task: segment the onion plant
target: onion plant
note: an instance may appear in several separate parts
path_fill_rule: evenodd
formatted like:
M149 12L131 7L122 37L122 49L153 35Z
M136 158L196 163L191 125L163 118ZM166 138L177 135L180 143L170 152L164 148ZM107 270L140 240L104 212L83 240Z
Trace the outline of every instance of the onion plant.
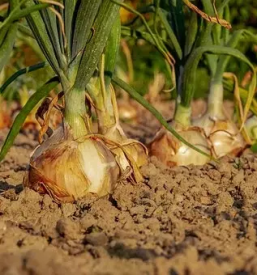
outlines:
M193 45L191 36L186 34L186 29L183 5L180 1L170 2L172 1L160 1L160 6L155 6L158 10L160 18L173 45L173 54L176 58L176 62L174 68L176 75L176 79L177 97L175 113L173 120L171 124L181 136L191 144L205 152L207 155L211 153L208 142L203 132L200 127L192 127L191 122L191 103L194 93L193 87L195 83L193 78L195 73L194 65L196 68L197 61L195 58L198 48L190 49ZM200 165L204 164L209 161L209 157L199 153L192 149L162 128L157 134L150 146L150 153L155 156L164 163L169 166L179 165L187 165L191 164ZM197 17L193 14L193 18L197 21ZM178 16L172 17L170 14L175 14Z
M32 109L54 89L60 84L61 92L47 105L42 105L40 117L45 119L41 133L50 135L36 149L32 155L27 175L24 180L25 185L41 193L47 193L58 202L74 201L89 192L102 196L111 192L120 178L128 178L135 182L141 181L142 177L139 171L139 167L147 162L147 151L141 143L127 138L119 125L116 99L111 82L112 75L115 67L117 53L119 48L120 31L119 12L121 0L116 3L109 0L98 0L94 1L86 0L78 1L74 0L52 1L23 0L17 2L14 12L7 16L0 27L2 31L13 22L21 29L36 40L47 62L42 64L51 67L56 76L51 79L33 94L16 118L1 151L0 159L3 159L19 129ZM49 131L48 122L49 115L53 107L59 108L63 116L62 126L52 133ZM96 110L98 129L97 133L93 131L91 115L92 107ZM26 17L27 25L16 21L22 17ZM38 64L27 69L31 71L37 69L42 65ZM63 95L64 106L59 104L58 100ZM9 85L19 75L15 75L5 86Z
M232 56L236 57L247 64L253 72L253 74L249 88L248 97L245 101L245 111L241 108L240 113L242 126L241 129L243 129L244 123L247 117L247 114L255 92L256 82L256 77L254 68L250 61L241 53L235 49L239 41L243 39L246 41L257 41L255 36L246 30L240 30L230 33L225 30L221 30L219 26L215 26L210 34L213 37L209 37L210 44L215 45L223 45L230 48L228 52L229 55L212 56L208 55L207 60L209 65L211 77L210 87L208 99L208 105L206 113L200 118L194 121L193 124L202 127L204 130L211 143L214 156L218 158L228 154L236 155L244 149L246 144L238 126L229 118L223 107L223 97L224 92L223 81L223 77L226 71L227 66ZM219 13L224 15L226 19L229 19L229 6L225 4Z

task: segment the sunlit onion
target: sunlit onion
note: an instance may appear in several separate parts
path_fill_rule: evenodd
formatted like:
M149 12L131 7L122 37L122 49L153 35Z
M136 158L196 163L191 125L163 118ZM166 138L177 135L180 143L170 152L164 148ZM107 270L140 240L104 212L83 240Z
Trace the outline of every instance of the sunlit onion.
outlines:
M60 128L52 136L36 149L31 158L28 172L23 184L41 193L48 193L56 202L71 202L84 196L88 193L94 193L101 196L111 193L118 179L121 175L121 171L116 161L114 156L108 148L102 141L91 138L76 140L65 138Z
M194 120L194 125L200 126L203 128L211 143L213 152L215 157L219 158L224 156L228 154L235 156L239 154L245 147L245 144L242 136L239 132L237 126L230 120L225 118L225 116L221 119L210 115L207 113L201 118L195 121Z
M186 166L191 164L198 165L202 165L207 163L210 159L206 156L200 153L189 147L180 141L176 138L169 132L164 129L160 130L155 139L150 145L150 155L155 156L163 163L167 166L171 167L176 166ZM205 137L200 128L196 127L190 127L186 128L182 127L177 124L173 123L173 126L176 130L185 140L204 152L210 155L209 145Z

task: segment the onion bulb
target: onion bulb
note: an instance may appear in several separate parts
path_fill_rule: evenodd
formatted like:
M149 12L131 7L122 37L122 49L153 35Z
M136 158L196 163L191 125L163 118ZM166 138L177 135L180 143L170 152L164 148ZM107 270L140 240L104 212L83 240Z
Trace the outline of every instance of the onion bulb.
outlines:
M210 159L206 156L200 153L189 147L175 137L169 132L167 130L161 129L157 134L155 139L150 145L150 155L155 156L163 163L167 166L171 167L176 166L186 166L191 164L198 165L203 165L207 163ZM175 130L188 142L196 147L200 149L210 155L209 145L204 135L199 127L190 127L192 126L185 127L178 123L174 122L173 121L172 125Z
M223 109L223 84L212 84L211 86L207 111L203 116L193 121L193 125L202 127L211 144L212 149L212 153L214 157L219 158L229 154L235 156L239 154L245 147L245 143L243 138L237 127L233 121L228 118Z
M201 118L195 121L194 120L194 125L201 126L204 130L207 136L211 143L213 154L216 158L220 158L228 154L235 156L239 154L245 147L245 144L242 136L239 132L237 126L231 120L226 118L225 115L222 117L211 116L211 115L207 113Z
M117 181L121 175L121 170L114 156L106 145L100 139L96 139L90 136L75 140L71 138L65 138L63 129L58 128L50 138L43 142L34 152L31 158L28 172L24 180L24 185L42 194L47 193L57 202L72 202L84 196L88 193L94 193L101 196L111 193L115 186Z

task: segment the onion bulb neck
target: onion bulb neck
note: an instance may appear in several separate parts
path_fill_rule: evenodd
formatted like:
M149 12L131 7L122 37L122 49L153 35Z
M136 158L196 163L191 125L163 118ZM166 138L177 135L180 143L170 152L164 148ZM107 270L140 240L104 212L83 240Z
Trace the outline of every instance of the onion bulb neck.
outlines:
M175 115L174 119L176 123L180 124L181 126L186 127L190 126L191 122L191 107L185 107L179 103L178 103L176 107Z
M225 119L225 117L223 109L223 103L224 91L222 82L221 82L213 80L211 82L209 94L208 99L208 115L213 118L220 119Z
M75 90L77 89L70 89L72 90L68 90L65 94L65 102L64 121L67 123L74 138L75 139L79 138L86 135L91 132L87 124L89 124L89 121L86 108L85 101L85 91Z

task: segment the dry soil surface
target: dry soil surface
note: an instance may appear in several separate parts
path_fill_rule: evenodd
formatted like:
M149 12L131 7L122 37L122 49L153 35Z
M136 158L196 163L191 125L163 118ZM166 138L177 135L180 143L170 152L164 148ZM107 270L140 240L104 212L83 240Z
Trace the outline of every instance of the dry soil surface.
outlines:
M257 274L257 157L251 154L235 159L224 158L220 164L211 163L201 167L183 167L168 169L152 158L150 163L141 169L146 181L136 186L122 181L112 195L100 199L90 195L73 204L56 205L48 195L42 196L28 189L23 189L22 182L29 156L36 144L30 137L20 134L4 162L0 164L0 274L23 275L100 274L123 275L146 274L153 275L198 274L230 274L238 275ZM0 141L7 133L3 131L0 136Z

